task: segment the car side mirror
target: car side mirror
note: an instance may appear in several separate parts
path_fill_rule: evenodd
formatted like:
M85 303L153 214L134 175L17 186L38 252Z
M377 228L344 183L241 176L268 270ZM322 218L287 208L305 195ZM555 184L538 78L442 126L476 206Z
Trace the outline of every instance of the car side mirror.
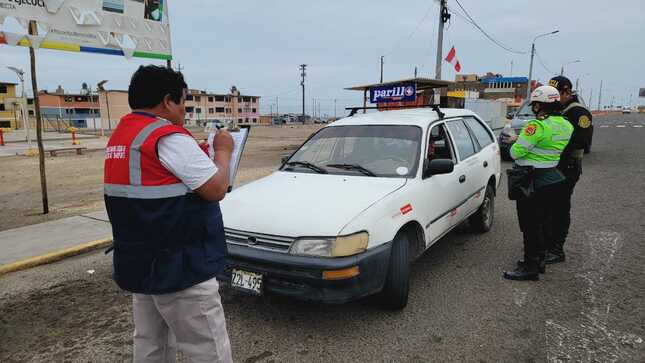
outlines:
M281 160L282 164L284 164L288 161L291 156L291 154L284 154L286 155L281 155Z
M423 178L427 178L433 175L446 174L453 172L454 168L454 164L453 160L449 159L435 159L430 161L429 162L427 158L424 163Z
M507 113L506 115L506 119L511 120L512 120L514 116L513 113Z

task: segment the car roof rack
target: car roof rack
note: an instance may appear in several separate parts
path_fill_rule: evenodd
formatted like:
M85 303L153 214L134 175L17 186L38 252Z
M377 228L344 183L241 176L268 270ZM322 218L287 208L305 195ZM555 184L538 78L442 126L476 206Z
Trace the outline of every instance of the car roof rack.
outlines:
M350 111L349 117L354 116L359 110L378 109L378 110L385 109L386 111L392 109L399 109L422 108L430 108L438 114L440 120L445 117L445 113L441 112L440 105L436 104L427 104L425 105L414 105L382 106L357 107L348 107L345 109Z

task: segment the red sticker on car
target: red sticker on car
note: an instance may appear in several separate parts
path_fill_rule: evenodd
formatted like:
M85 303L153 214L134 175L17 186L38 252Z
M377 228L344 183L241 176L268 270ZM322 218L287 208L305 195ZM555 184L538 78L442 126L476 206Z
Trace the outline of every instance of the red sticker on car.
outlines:
M525 133L527 136L531 136L535 134L536 130L536 127L533 125L528 125L525 129Z
M413 209L411 205L412 204L408 204L400 208L401 213L405 215L406 214L412 211Z

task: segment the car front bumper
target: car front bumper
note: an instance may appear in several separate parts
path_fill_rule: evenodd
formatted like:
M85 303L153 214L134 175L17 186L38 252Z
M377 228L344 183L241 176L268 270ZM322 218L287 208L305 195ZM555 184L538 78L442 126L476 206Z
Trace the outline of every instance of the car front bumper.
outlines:
M392 242L389 242L353 256L334 258L308 257L261 250L244 246L228 245L229 259L228 268L217 278L230 284L231 270L236 269L263 274L264 291L288 296L296 299L334 304L344 303L377 293L382 290L388 270ZM338 280L329 280L323 279L323 271L335 271L350 268L358 265L359 275L350 278Z

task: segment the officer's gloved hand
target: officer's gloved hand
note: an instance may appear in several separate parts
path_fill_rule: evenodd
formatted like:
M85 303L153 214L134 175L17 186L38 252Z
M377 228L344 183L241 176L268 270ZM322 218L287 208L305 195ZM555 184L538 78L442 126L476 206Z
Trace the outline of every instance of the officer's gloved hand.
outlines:
M509 135L501 134L500 139L503 142L507 144L511 144L515 143L518 137L517 135Z

